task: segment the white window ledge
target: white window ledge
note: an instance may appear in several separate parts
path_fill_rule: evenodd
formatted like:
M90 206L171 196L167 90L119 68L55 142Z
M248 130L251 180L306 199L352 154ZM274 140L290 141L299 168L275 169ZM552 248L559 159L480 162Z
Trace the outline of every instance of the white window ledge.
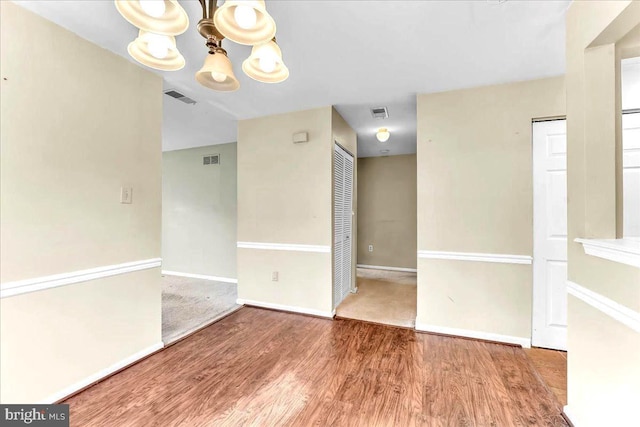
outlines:
M586 254L621 263L633 266L640 268L640 238L606 239L583 239L577 238L575 242L581 243Z

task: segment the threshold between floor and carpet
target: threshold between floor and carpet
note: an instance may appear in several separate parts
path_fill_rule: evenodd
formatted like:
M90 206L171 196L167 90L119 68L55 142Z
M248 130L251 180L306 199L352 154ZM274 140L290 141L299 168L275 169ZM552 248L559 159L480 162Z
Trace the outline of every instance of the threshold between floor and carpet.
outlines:
M166 346L212 323L242 307L236 303L237 295L237 284L221 282L202 279L167 275L163 275L162 280L162 339Z

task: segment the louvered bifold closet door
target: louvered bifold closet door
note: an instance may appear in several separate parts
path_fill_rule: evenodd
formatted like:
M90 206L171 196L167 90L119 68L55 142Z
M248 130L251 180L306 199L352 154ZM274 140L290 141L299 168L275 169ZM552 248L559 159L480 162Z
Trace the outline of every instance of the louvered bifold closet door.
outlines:
M342 264L342 292L341 299L344 299L349 293L351 288L352 268L352 206L353 184L353 157L344 152L344 184L343 191L344 195L343 204L343 236L344 234L342 255L343 259Z
M333 308L335 309L342 300L342 285L343 281L342 277L343 245L343 234L344 190L344 158L342 154L337 148L334 151L333 173L334 179L334 249L334 264L333 293Z

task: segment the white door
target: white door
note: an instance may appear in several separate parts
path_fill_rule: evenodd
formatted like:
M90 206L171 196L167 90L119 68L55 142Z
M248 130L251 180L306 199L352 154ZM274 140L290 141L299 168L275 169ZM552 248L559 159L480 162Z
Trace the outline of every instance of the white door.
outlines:
M547 348L566 350L567 304L566 282L567 278L567 200L566 165L566 120L557 120L533 123L533 171L534 193L534 239L533 262L533 292L532 345Z
M640 113L631 113L622 115L623 137L623 237L640 237Z
M333 295L333 309L338 306L348 294L351 288L352 260L352 212L354 159L351 155L336 144L334 151L334 246L334 272Z

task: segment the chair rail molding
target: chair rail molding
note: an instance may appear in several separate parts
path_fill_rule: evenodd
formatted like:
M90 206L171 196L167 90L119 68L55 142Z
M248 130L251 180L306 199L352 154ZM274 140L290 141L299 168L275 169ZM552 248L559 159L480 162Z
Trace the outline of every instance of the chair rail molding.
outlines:
M472 261L498 263L521 264L532 264L532 257L527 255L498 254L486 253L451 252L442 251L420 250L418 252L418 258L429 259L449 260Z
M331 247L323 245L290 244L278 243L249 242L248 242L237 242L237 247L244 249L278 250L283 251L307 252L324 253L331 253Z
M612 261L634 266L640 268L640 238L606 239L587 239L577 238L574 241L583 245L584 252L589 255L598 257Z
M631 309L608 298L573 282L567 280L567 289L568 293L597 309L637 332L640 333L640 313Z
M162 263L162 258L154 258L152 259L143 260L76 271L29 279L7 282L0 285L0 298L12 297L17 295L49 289L93 280L152 268L160 267Z

